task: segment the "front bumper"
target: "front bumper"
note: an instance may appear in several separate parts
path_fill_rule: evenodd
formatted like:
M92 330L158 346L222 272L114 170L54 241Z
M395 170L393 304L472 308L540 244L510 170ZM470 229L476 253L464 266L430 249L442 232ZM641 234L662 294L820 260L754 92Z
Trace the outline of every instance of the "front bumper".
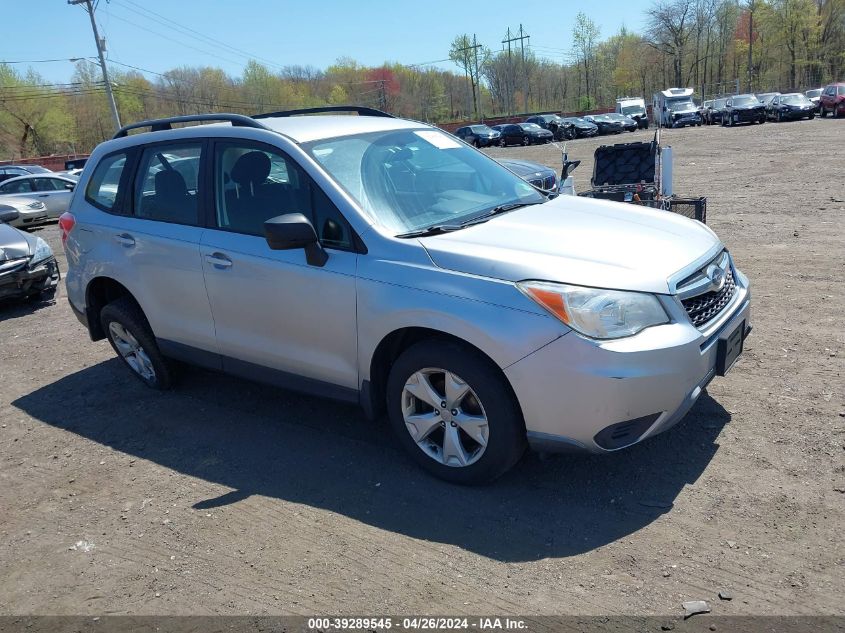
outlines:
M765 111L760 109L755 109L753 110L734 110L731 114L732 120L735 122L753 122L765 119Z
M579 138L590 137L598 135L599 131L597 127L592 128L576 128L576 136Z
M701 124L700 116L696 113L688 113L690 114L685 114L672 118L672 127L683 127L688 125L692 126Z
M601 453L626 447L671 428L688 412L717 372L717 356L720 340L726 340L740 326L748 333L751 325L750 292L747 279L737 271L737 293L710 329L701 332L690 324L682 312L673 313L673 322L644 330L634 337L612 341L594 341L571 332L505 369L523 412L529 444L537 450L561 452L574 450ZM639 429L628 441L609 449L599 445L595 438L604 430L625 423Z
M58 284L60 277L58 264L54 257L50 257L33 268L25 267L0 275L0 299L22 298L55 288Z
M815 107L811 108L801 109L797 109L781 110L781 118L788 120L796 120L810 117L811 115L815 115L816 111Z

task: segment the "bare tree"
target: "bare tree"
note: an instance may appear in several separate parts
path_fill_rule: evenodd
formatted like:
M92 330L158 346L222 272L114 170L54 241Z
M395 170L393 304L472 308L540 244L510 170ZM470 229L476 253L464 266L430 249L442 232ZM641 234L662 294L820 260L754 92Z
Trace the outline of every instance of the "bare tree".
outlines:
M591 86L590 79L593 72L593 67L595 59L597 42L600 35L600 28L581 11L576 15L576 21L573 30L573 52L578 63L583 69L585 83L586 95L589 101L596 95L591 93ZM592 92L596 92L595 85ZM591 101L595 103L595 98Z
M680 87L683 81L684 58L689 40L693 33L690 23L693 19L694 7L694 0L660 0L648 10L649 22L648 30L649 42L652 46L671 58L672 62L674 85Z

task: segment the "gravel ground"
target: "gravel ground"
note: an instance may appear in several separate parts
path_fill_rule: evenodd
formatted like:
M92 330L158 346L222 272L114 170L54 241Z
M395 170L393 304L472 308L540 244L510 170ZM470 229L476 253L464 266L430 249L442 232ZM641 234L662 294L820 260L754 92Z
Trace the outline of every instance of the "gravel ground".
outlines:
M663 142L674 146L676 191L709 197L708 224L722 237L753 284L754 329L743 357L728 377L715 380L681 425L656 438L613 456L528 456L509 474L488 488L458 488L427 477L403 456L384 422L369 423L357 409L197 370L186 371L177 390L162 395L145 389L116 361L107 342L90 343L60 290L55 302L5 305L0 314L0 614L482 614L680 614L682 600L708 599L714 614L843 614L843 527L845 520L845 380L845 292L845 187L841 162L831 149L845 144L845 121L820 120L727 129L716 127L664 131ZM603 142L649 139L652 132L642 131L620 137L569 142L570 157L585 161L575 174L579 190L587 188L594 148ZM529 158L557 167L560 156L552 146L490 150L490 154ZM39 231L60 253L58 230L51 225ZM721 589L734 593L730 602L716 598Z

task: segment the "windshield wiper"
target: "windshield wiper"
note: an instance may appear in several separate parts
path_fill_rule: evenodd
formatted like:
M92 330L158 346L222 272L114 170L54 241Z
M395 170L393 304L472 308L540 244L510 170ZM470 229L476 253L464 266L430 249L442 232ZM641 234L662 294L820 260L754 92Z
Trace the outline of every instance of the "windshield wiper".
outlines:
M423 236L434 235L459 230L464 228L465 224L435 224L435 225L396 235L395 237L400 238L422 237Z
M464 227L485 222L494 216L524 207L543 203L541 202L518 202L514 203L510 203L497 206L489 210L483 214L472 218L460 224L460 226Z
M517 203L510 203L497 206L478 216L473 217L465 221L458 224L437 224L412 231L396 235L397 238L403 238L420 237L445 233L455 231L477 224L485 222L493 216L511 211L519 208L536 204L540 204L543 202L519 202Z

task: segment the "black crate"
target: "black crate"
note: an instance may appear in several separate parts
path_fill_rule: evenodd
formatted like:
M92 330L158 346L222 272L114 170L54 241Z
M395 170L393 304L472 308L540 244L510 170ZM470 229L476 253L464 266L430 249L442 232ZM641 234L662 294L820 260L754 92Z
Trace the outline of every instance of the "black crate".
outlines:
M669 199L669 210L673 212L698 221L702 223L706 224L706 197L688 198L677 198L673 197Z

